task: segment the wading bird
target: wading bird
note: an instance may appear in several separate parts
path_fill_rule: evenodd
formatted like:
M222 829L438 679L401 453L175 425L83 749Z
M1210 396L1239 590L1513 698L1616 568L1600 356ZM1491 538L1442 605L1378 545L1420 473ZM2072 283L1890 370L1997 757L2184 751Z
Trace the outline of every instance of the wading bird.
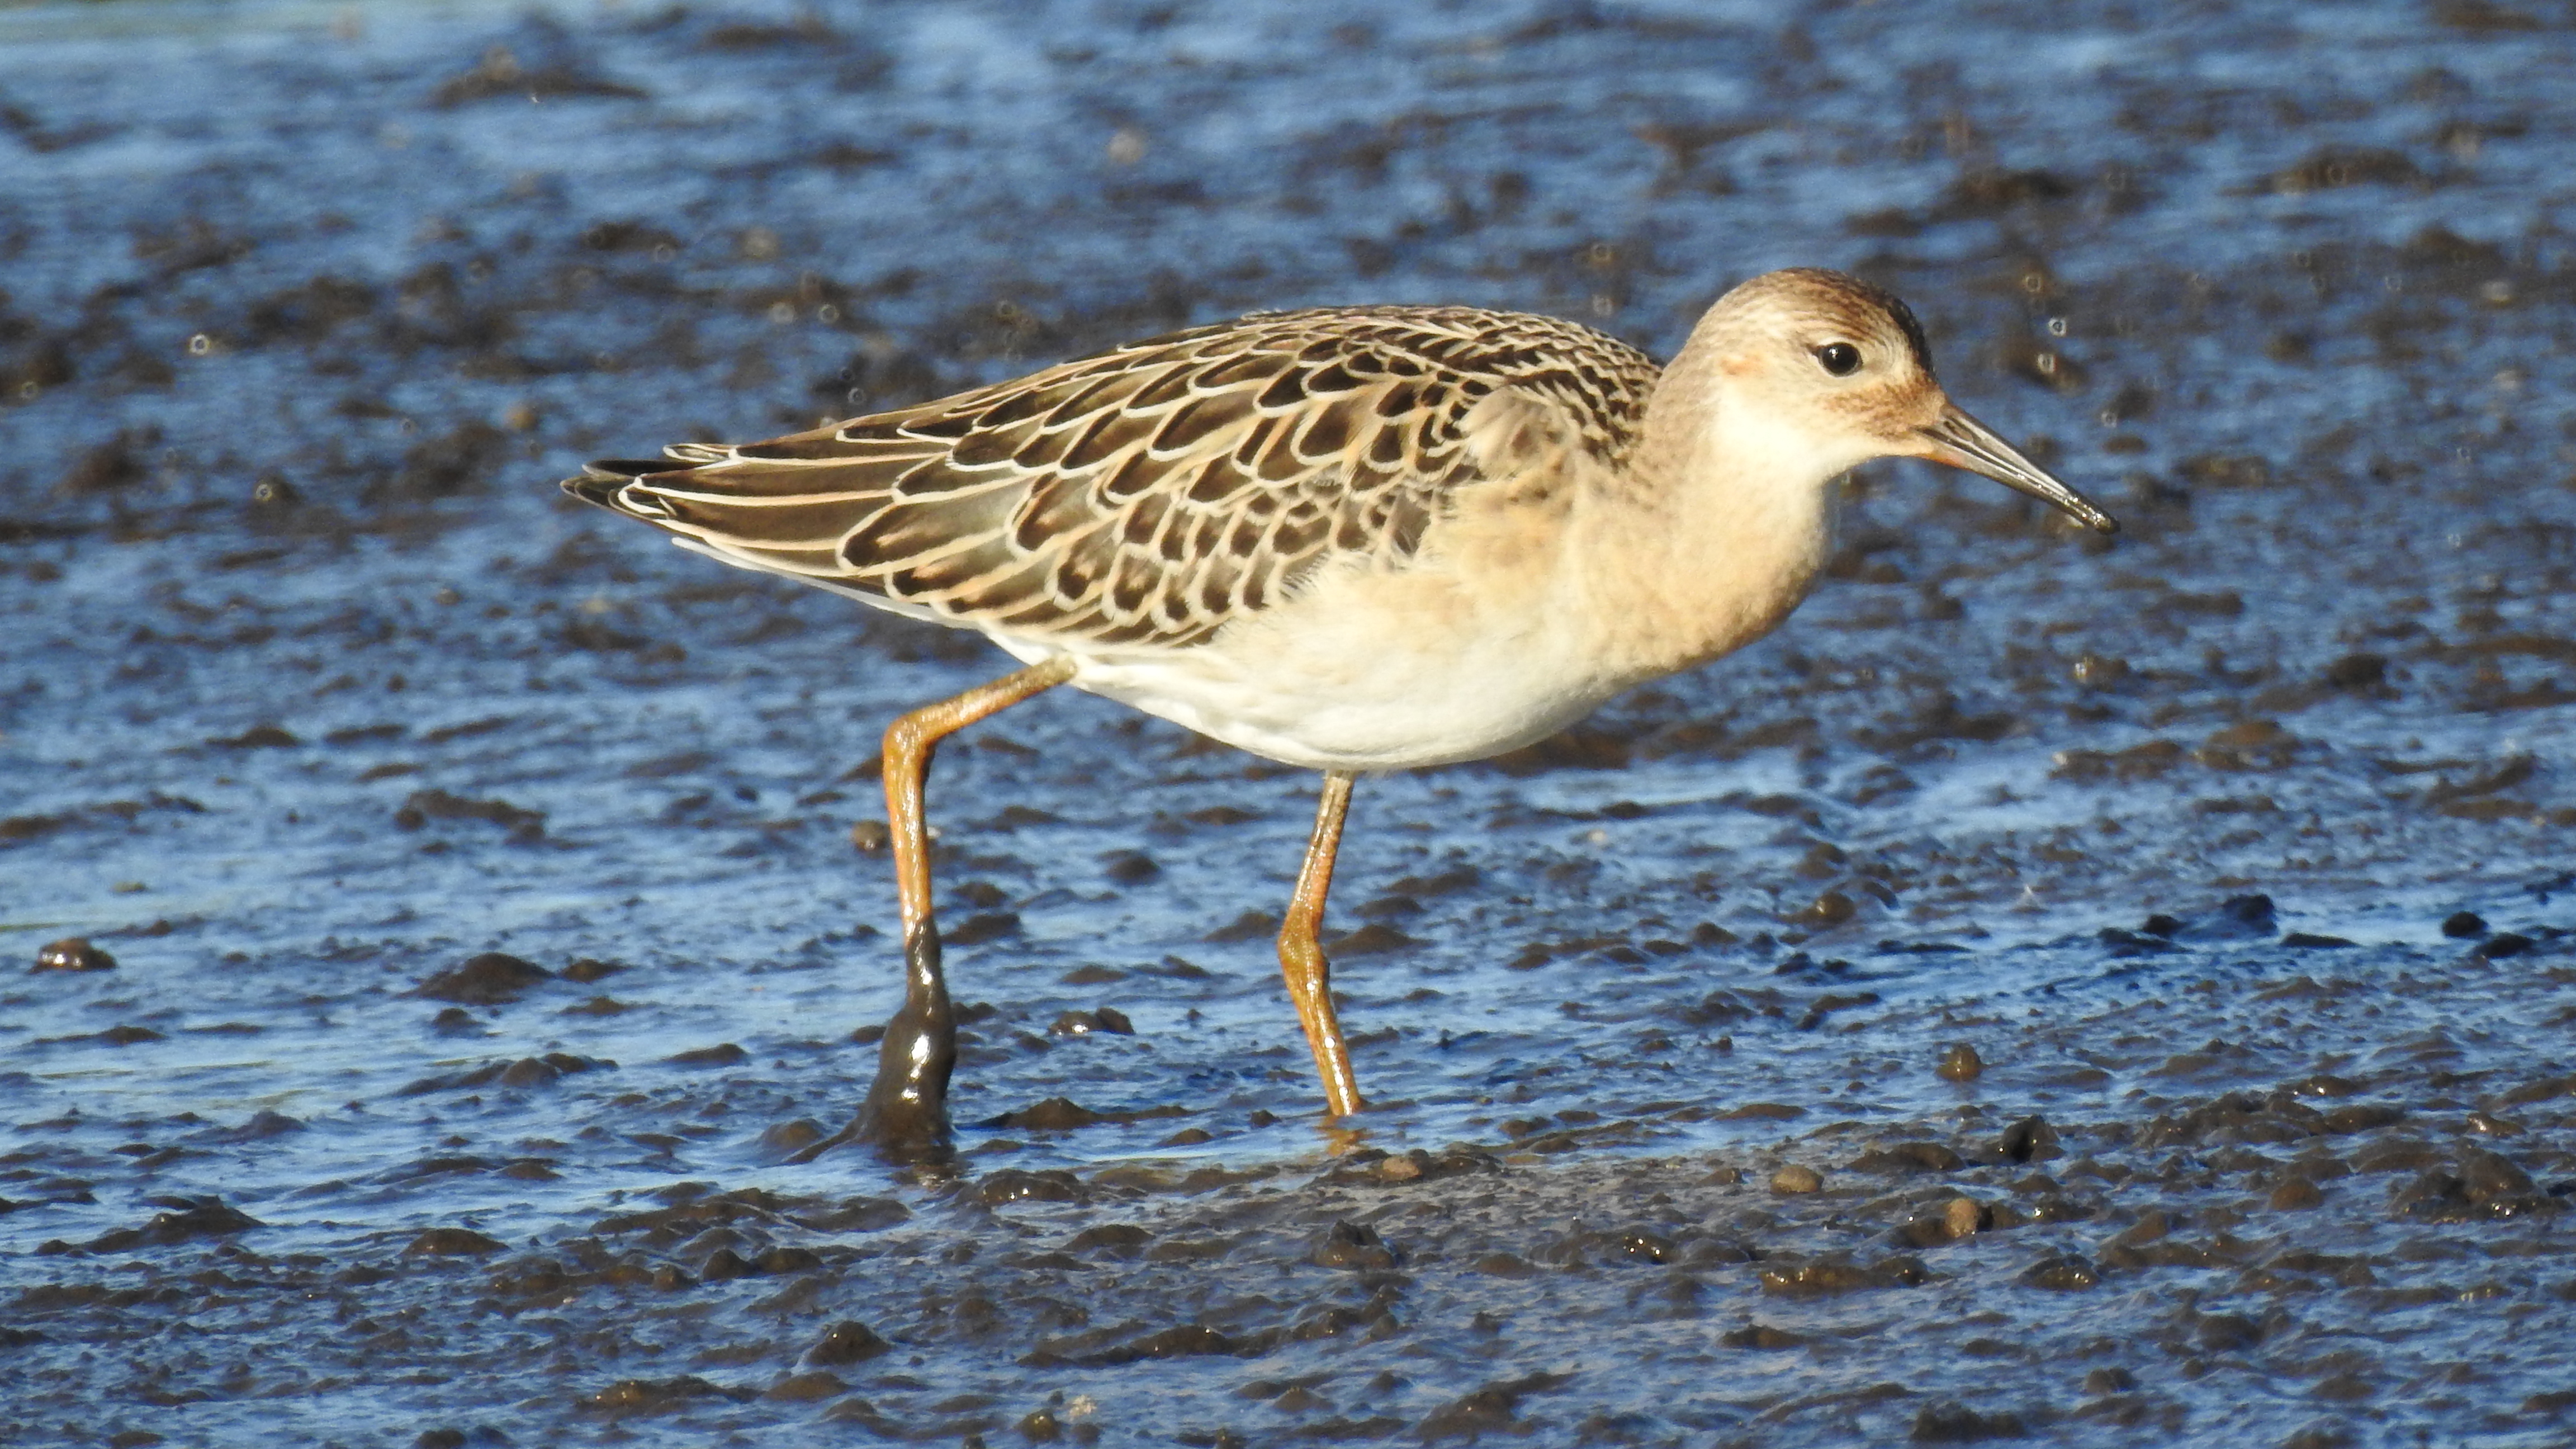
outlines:
M675 444L662 460L597 462L562 486L575 496L653 524L719 561L805 580L902 615L981 632L1026 667L893 722L881 756L907 970L906 999L882 1039L877 1080L849 1136L904 1149L943 1141L955 1032L933 911L923 792L933 749L943 736L1060 684L1106 696L1272 760L1324 772L1320 810L1276 948L1333 1116L1361 1107L1318 936L1351 784L1359 773L1488 758L1562 730L1620 691L1738 650L1778 626L1810 590L1829 551L1836 480L1874 457L1922 457L1986 475L2107 534L2116 522L1952 404L1936 381L1919 323L1893 294L1831 270L1791 269L1751 278L1710 306L1668 368L1609 336L1554 318L1452 307L1388 306L1265 313L1142 342L938 400L749 445Z

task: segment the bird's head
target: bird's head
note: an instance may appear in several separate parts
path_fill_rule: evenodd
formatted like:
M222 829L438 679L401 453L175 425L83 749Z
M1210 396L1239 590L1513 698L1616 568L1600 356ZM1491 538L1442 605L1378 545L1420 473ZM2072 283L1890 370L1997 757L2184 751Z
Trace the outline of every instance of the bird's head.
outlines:
M1950 400L1936 379L1920 326L1905 303L1887 291L1838 272L1800 267L1759 275L1728 292L1701 318L1684 353L1712 395L1706 404L1724 418L1729 441L1772 454L1790 472L1824 479L1878 457L1919 457L1978 473L2049 504L2101 534L2118 530L2110 515L2037 466Z

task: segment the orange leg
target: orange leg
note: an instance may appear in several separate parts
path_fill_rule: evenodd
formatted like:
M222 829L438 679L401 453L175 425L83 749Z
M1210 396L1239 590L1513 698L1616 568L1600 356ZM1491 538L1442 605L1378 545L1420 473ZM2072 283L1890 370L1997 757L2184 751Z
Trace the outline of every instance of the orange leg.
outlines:
M1071 679L1077 665L1071 657L1057 657L901 717L886 731L882 760L906 966L906 997L882 1038L877 1077L857 1122L844 1135L899 1149L933 1148L946 1140L945 1090L956 1058L955 1027L934 917L924 797L927 774L938 742L947 735Z
M1300 1017L1325 1094L1328 1114L1337 1118L1357 1112L1362 1105L1345 1041L1330 997L1328 963L1318 939L1354 777L1347 772L1326 772L1314 831L1277 944L1287 987Z

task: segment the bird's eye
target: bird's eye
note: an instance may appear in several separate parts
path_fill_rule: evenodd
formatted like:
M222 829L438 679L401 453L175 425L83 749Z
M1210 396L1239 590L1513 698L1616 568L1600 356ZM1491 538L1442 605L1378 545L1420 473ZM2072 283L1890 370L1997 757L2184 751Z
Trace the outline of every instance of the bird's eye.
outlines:
M1861 367L1862 357L1857 347L1846 342L1833 342L1816 349L1815 356L1825 371L1836 377L1849 376Z

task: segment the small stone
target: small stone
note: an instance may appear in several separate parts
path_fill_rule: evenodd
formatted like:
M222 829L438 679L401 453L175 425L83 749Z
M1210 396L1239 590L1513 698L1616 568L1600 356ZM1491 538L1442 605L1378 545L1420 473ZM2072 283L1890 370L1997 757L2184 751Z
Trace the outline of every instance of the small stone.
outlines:
M1969 1443L1992 1439L2021 1437L2026 1430L2018 1416L2007 1413L1982 1415L1953 1401L1935 1401L1918 1411L1909 1438L1916 1443Z
M102 972L116 969L117 963L109 953L94 946L85 938L64 938L40 947L29 974Z
M866 1326L854 1321L843 1321L831 1327L805 1354L802 1361L808 1367L844 1366L864 1361L889 1352L894 1347Z
M1159 864L1145 853L1131 850L1111 852L1105 860L1105 873L1116 884L1133 886L1156 880L1162 873Z
M1977 1079L1985 1068L1982 1058L1973 1046L1962 1043L1953 1045L1945 1051L1935 1073L1945 1080L1961 1083Z
M1420 1178L1424 1171L1423 1162L1410 1155L1399 1155L1386 1158L1379 1164L1378 1171L1381 1177L1390 1182L1406 1182Z
M1275 1397L1271 1402L1274 1408L1291 1413L1303 1413L1330 1406L1329 1401L1304 1385L1292 1385L1289 1389Z
M1816 1170L1805 1165L1792 1163L1782 1167L1770 1179L1770 1188L1775 1194L1790 1195L1811 1193L1821 1190L1824 1178Z
M1857 906L1849 896L1841 892L1829 890L1820 895L1815 901L1791 918L1793 923L1817 929L1824 929L1848 923L1857 913Z
M2232 1314L2214 1314L2203 1316L2199 1322L2197 1336L2201 1346L2209 1352L2228 1352L2249 1349L2259 1344L2263 1336L2262 1328L2248 1316Z
M2098 1272L2090 1262L2078 1256L2062 1255L2041 1261L2023 1274L2021 1281L2028 1286L2056 1292L2077 1292L2089 1290L2099 1284Z
M457 1228L433 1228L421 1232L402 1251L407 1256L479 1256L504 1250L507 1244L471 1229Z
M1372 1227L1338 1219L1327 1232L1309 1258L1315 1265L1326 1268L1368 1271L1390 1271L1398 1265L1398 1255Z
M2484 935L2487 930L2487 922L2475 913L2463 910L2448 917L2441 923L2441 932L2446 937L2457 939L2469 939Z
M2271 1192L2268 1200L2270 1208L2275 1211L2302 1211L2315 1208L2323 1203L2324 1196L2321 1190L2305 1176L2292 1176L2279 1183Z
M485 952L428 978L414 991L416 996L468 1005L494 1005L509 1003L539 983L554 979L554 974L521 958L498 952Z
M2464 1189L2472 1200L2482 1204L2499 1197L2532 1195L2535 1190L2534 1182L2522 1168L2500 1155L2472 1147L2460 1155L2460 1174Z
M2042 1116L2033 1115L2019 1120L2007 1128L1998 1141L1998 1148L2004 1156L2017 1163L2027 1163L2053 1160L2064 1155L2059 1134Z
M1966 1238L1980 1232L1991 1218L1991 1213L1971 1198L1959 1197L1950 1201L1943 1210L1943 1223L1952 1239Z
M2499 1136L2519 1135L2524 1129L2520 1124L2509 1119L2482 1110L2469 1112L2464 1123L2466 1130L2484 1135Z
M834 1374L818 1370L784 1377L765 1391L764 1397L774 1401L805 1402L838 1396L848 1391L849 1385Z
M850 838L854 848L863 853L875 853L885 850L890 842L891 831L886 822L872 819L865 819L854 824L850 832Z
M2138 1380L2125 1368L2107 1367L2092 1370L2085 1377L2082 1388L2084 1393L2097 1396L2134 1391Z

